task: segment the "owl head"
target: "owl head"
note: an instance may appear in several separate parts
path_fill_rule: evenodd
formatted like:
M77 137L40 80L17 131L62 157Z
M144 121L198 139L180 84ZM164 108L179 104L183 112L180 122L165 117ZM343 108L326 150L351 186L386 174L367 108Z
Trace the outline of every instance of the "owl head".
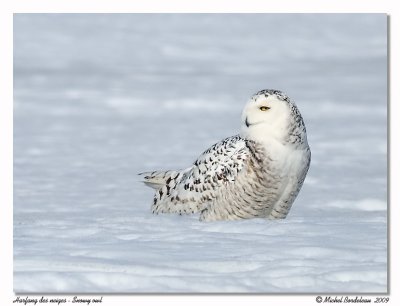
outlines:
M280 141L286 139L288 132L288 128L293 118L295 107L297 114L298 112L294 103L290 101L289 97L282 92L277 90L268 89L260 91L251 97L245 106L242 114L241 123L241 136L244 138L262 142L266 140L273 139Z

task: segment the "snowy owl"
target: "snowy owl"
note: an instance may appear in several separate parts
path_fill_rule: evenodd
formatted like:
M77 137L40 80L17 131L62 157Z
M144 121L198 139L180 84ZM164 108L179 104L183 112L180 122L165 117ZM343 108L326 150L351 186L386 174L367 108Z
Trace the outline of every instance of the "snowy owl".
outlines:
M152 207L152 213L176 213L181 214L200 213L200 221L232 220L254 218L282 219L286 217L293 203L301 188L310 165L311 153L307 140L306 129L301 115L295 104L283 92L276 90L261 90L251 97L244 108L241 119L241 130L239 135L229 137L213 145L203 153L199 157L190 167L183 170L145 172L140 174L143 178L145 184L156 190Z

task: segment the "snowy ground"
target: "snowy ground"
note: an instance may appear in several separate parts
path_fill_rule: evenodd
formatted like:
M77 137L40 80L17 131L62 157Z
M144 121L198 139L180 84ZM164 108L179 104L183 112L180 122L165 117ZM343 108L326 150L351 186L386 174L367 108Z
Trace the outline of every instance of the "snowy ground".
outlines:
M387 292L387 198L386 15L118 15L15 15L14 27L14 290L20 292ZM153 192L138 181L136 173L149 170L182 168L191 164L200 153L213 143L238 132L241 109L249 95L263 88L282 89L296 101L306 122L312 154L311 167L303 188L286 221L271 221L259 219L229 222L200 223L197 216L153 215L149 211Z

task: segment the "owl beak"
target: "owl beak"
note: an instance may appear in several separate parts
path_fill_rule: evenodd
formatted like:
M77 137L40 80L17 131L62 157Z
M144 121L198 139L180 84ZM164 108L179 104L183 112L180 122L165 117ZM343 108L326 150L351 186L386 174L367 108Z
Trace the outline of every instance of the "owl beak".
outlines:
M246 117L245 123L248 128L250 125L248 121L248 118Z

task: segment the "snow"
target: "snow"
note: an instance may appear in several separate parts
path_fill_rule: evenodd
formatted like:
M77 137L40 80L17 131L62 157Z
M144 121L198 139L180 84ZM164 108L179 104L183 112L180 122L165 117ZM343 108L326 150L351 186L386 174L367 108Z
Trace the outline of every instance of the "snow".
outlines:
M31 15L17 14L14 18L14 291L21 292L254 292L268 293L367 292L383 293L387 291L387 123L386 14L303 15L229 15L150 15L146 14L98 15ZM136 174L142 171L185 168L212 144L239 131L240 115L246 99L252 94L263 88L281 89L296 101L306 123L312 155L311 167L302 190L286 220L277 221L259 219L225 222L203 223L198 221L198 216L154 215L150 213L153 191L140 182Z

